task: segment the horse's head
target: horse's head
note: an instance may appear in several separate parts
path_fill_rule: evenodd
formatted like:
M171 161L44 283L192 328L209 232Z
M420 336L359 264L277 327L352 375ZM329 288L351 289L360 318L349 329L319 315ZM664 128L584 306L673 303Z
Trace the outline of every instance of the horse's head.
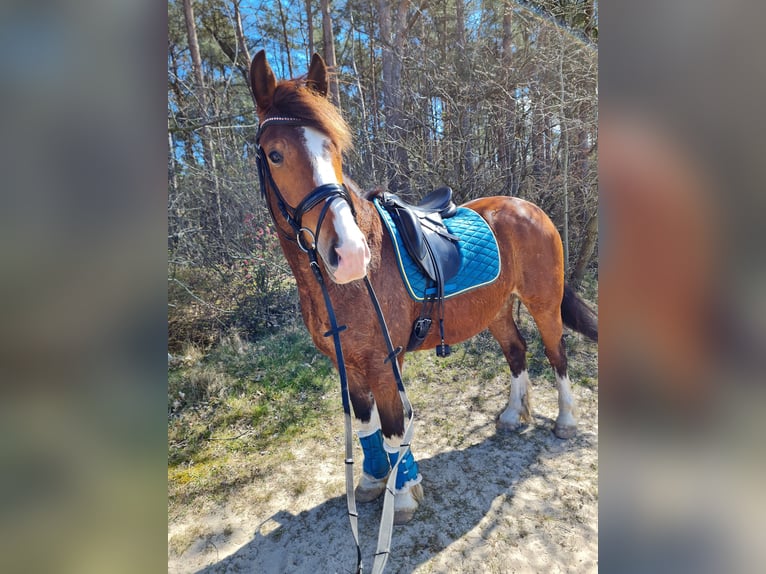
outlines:
M258 140L261 184L267 195L277 224L284 229L288 223L303 249L315 246L331 278L337 283L346 283L365 277L370 260L370 251L364 235L356 224L353 209L353 199L343 184L342 155L350 140L348 127L327 97L327 68L319 54L314 54L306 79L277 81L263 51L259 51L251 64L250 79L260 121Z

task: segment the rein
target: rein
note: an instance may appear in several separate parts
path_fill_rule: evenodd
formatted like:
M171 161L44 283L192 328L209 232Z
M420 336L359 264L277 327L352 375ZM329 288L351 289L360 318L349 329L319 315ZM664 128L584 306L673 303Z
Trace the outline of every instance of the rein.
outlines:
M317 255L318 237L327 212L333 201L340 199L348 204L355 219L356 213L346 185L336 183L323 185L316 188L294 208L289 205L274 182L265 153L259 143L262 133L271 125L303 126L307 123L299 118L275 116L265 119L260 125L256 136L258 176L262 195L266 198L268 187L273 191L280 213L296 234L295 240L287 234L287 239L295 242L307 255L312 272L320 287L328 314L330 329L323 336L333 338L340 381L342 403L344 414L347 511L357 551L356 573L361 574L363 569L361 548L359 543L358 522L354 489L353 460L353 440L349 390L340 334L347 326L339 326ZM396 477L399 464L409 450L414 431L414 412L405 390L397 359L403 347L394 348L381 307L369 278L365 276L364 281L377 316L388 354L384 362L390 363L407 419L407 423L397 459L391 470L387 480L376 551L374 556L372 574L382 574L389 555L393 528ZM301 225L303 214L323 203L315 232ZM303 240L305 232L311 237L311 245L306 245ZM272 219L277 222L271 203L267 202Z

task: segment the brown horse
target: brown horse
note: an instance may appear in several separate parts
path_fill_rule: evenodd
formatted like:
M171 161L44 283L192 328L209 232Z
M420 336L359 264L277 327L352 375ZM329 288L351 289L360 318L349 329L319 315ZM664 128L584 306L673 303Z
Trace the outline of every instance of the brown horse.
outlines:
M405 347L422 305L409 297L399 274L392 245L373 204L342 171L342 154L350 143L349 129L327 97L327 72L324 61L315 53L306 78L277 82L262 50L252 61L250 79L260 121L259 140L264 190L283 250L297 283L303 318L318 349L337 363L332 341L324 335L331 330L331 322L304 248L316 242L319 269L329 279L326 286L340 325L348 326L341 336L351 402L364 455L363 472L355 493L361 502L375 499L383 492L391 461L395 463L404 428L403 404L389 365L384 363L388 353L373 306L361 279L368 277L378 295L394 346ZM522 300L537 324L549 360L555 372L559 396L559 413L553 430L559 438L571 438L576 432L575 406L567 373L567 361L562 339L563 323L597 340L596 315L564 285L563 246L554 224L538 207L522 199L510 197L486 197L464 205L480 214L494 231L500 249L501 271L496 282L446 300L443 308L446 344L458 343L488 328L500 344L511 370L510 400L496 421L499 429L515 429L531 420L525 341L512 318L514 298ZM421 475L410 451L400 462L396 484L395 522L409 521L422 497ZM431 330L421 348L434 348L441 342L438 330ZM316 191L330 189L329 195L316 198Z

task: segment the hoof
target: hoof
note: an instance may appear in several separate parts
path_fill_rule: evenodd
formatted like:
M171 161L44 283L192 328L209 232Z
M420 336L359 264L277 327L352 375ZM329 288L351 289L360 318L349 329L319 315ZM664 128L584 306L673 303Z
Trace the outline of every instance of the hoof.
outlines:
M560 425L557 423L554 428L554 432L555 436L561 439L570 439L577 435L577 427L574 425Z
M413 517L418 507L424 496L422 485L419 483L409 487L406 486L396 493L394 509L394 524L401 525L409 522Z
M531 416L523 414L516 414L508 417L505 412L499 415L496 420L496 430L503 432L519 432L529 427L533 422Z
M355 490L355 497L357 502L364 503L374 501L382 495L385 491L388 475L380 479L377 479L365 473L363 473Z
M513 432L521 430L525 425L520 421L515 423L503 421L502 419L498 418L496 421L496 430L503 432Z
M532 416L529 407L529 401L526 395L520 406L514 407L510 405L496 417L496 429L499 431L520 431L533 423Z
M521 430L527 423L531 422L531 419L524 416L523 414L509 408L498 415L496 419L496 430L508 432Z

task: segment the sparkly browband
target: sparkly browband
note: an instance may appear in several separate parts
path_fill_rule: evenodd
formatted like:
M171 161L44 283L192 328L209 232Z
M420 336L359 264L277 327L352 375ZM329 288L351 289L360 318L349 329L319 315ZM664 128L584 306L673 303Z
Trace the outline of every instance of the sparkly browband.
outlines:
M273 124L278 125L288 125L299 126L306 125L306 121L302 119L288 116L274 116L267 118L260 123L256 136L256 143L258 142L263 132L268 126Z

